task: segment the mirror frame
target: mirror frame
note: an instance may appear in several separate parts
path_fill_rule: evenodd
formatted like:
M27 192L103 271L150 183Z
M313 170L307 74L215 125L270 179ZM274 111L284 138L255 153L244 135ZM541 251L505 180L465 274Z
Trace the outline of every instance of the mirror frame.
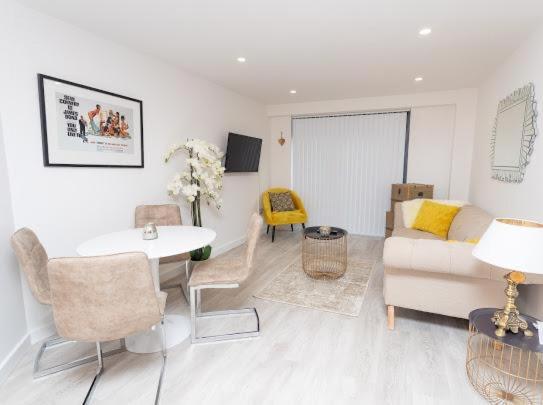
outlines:
M518 89L499 102L495 121L491 138L491 158L492 178L501 181L513 183L518 183L522 182L525 174L526 168L529 162L529 158L533 151L534 144L537 134L536 121L537 113L535 97L535 91L533 83L529 83L525 86ZM499 115L504 111L523 100L527 101L524 117L524 122L523 131L521 137L521 144L519 160L519 166L515 167L507 168L495 165L495 152L496 144L498 140L497 127Z

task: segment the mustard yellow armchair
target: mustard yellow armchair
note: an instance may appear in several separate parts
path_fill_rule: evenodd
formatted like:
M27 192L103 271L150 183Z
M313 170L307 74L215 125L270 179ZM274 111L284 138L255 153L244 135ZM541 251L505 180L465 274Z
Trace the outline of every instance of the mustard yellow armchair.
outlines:
M275 235L275 229L277 225L291 225L291 229L293 232L293 224L301 224L304 229L308 216L301 199L297 193L286 188L272 188L265 191L262 196L262 201L264 218L267 225L267 233L269 233L270 226L273 226L272 235L272 242L274 241ZM294 204L296 209L293 211L289 211L273 212L271 206L269 194L272 193L280 193L283 192L290 192Z

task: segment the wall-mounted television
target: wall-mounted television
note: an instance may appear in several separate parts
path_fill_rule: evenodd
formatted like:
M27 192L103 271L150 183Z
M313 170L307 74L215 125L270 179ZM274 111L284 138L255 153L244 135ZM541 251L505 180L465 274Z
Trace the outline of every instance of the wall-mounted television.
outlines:
M262 143L262 139L233 133L229 133L228 138L225 163L225 172L258 172Z

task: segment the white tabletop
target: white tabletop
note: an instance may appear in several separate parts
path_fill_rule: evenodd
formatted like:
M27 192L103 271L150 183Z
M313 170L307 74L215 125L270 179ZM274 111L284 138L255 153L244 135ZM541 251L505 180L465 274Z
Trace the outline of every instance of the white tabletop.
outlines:
M190 226L158 226L158 238L153 240L143 240L142 235L143 229L139 228L131 229L102 235L87 241L78 246L77 253L81 256L93 256L113 254L129 252L142 252L146 253L149 259L156 259L175 255L188 252L205 246L211 243L216 237L216 233L212 230L206 228Z

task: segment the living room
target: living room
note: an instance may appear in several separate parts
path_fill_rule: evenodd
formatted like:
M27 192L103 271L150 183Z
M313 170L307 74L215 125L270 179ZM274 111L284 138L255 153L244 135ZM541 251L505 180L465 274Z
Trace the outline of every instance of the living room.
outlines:
M543 150L540 139L543 78L543 5L533 0L506 3L491 1L335 2L207 2L160 0L150 3L113 0L83 4L66 1L5 0L0 7L0 40L4 63L0 64L0 207L0 287L0 404L123 403L340 403L447 404L458 403L543 403L543 325L539 336L537 319L543 319L542 213Z

